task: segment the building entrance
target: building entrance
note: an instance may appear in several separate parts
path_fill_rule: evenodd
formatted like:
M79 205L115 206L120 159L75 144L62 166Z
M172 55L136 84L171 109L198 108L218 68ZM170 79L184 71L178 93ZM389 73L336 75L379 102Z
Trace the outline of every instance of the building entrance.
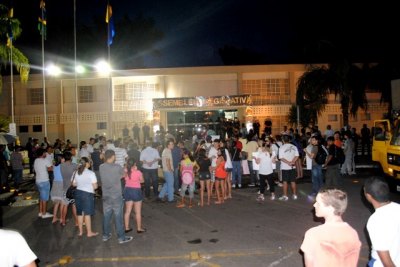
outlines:
M194 134L199 134L206 135L206 132L210 130L214 131L217 136L220 131L221 126L220 121L221 118L225 118L228 120L233 120L238 117L238 109L221 110L191 111L167 111L167 128L173 135L182 137L186 139L191 139Z

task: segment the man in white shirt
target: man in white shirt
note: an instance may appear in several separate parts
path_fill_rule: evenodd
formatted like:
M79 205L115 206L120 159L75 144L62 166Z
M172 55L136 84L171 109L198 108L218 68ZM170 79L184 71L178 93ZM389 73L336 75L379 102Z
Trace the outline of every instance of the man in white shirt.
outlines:
M115 163L121 165L119 166L124 167L126 162L126 159L128 156L126 149L122 147L120 142L121 141L118 140L114 141L114 149L112 149L115 153Z
M282 137L283 145L279 149L279 157L281 164L280 168L281 166L283 185L283 196L280 197L279 200L288 201L288 183L290 183L292 191L292 196L293 200L297 199L296 189L297 190L295 179L296 179L296 161L299 156L298 150L296 146L290 143L291 137L288 135L283 135Z
M44 149L39 148L36 153L37 155L36 161L35 159L34 165L36 185L38 189L39 193L39 212L38 216L41 218L50 218L54 216L47 212L47 203L49 199L50 195L50 183L48 170L52 170L52 162L50 162L45 158L46 154Z
M162 153L162 163L164 178L165 182L159 194L158 199L162 201L166 195L168 199L168 202L174 202L174 174L173 176L174 170L173 165L172 150L174 146L174 142L173 140L169 140L166 145Z
M142 163L143 172L143 176L145 181L145 197L148 198L150 197L150 186L152 183L153 189L154 197L158 197L158 169L160 157L158 150L152 147L152 143L150 139L146 141L146 148L141 151L140 156L140 160Z
M0 266L14 266L35 267L37 266L35 261L37 257L31 249L24 238L18 231L12 230L0 229Z
M371 259L368 264L369 267L391 267L400 266L400 204L393 202L389 200L389 186L384 180L379 177L371 177L364 183L364 194L367 200L371 203L375 210L368 220L367 225L368 233L372 244Z

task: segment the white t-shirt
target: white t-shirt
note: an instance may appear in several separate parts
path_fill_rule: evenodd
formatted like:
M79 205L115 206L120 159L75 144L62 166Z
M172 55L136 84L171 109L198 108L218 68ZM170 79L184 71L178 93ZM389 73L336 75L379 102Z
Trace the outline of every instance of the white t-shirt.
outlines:
M269 152L263 151L265 152L262 151L258 152L256 158L260 160L259 165L259 174L266 175L273 173L272 159L275 155L274 156L274 152L272 152L272 156Z
M225 153L226 159L225 168L233 168L231 157L229 152L228 149L225 148Z
M23 236L17 231L11 230L0 229L0 266L8 267L19 266L24 266L29 264L37 259L37 257L32 251Z
M281 170L288 170L295 169L295 165L293 166L289 165L283 161L282 160L282 159L286 159L288 161L292 161L296 156L298 157L299 155L297 147L292 144L288 143L284 144L279 148L279 157L281 161Z
M95 173L92 171L88 169L85 169L80 176L77 172L75 176L75 181L77 185L77 189L83 191L91 193L94 193L93 183L97 183L97 179ZM74 177L71 177L71 182L73 178Z
M375 210L368 220L367 227L368 232L371 240L372 245L372 249L371 256L376 260L373 266L376 267L382 267L383 265L376 251L389 251L392 260L396 266L400 266L400 204L392 202Z
M36 175L36 183L44 182L49 181L49 179L48 168L52 166L52 162L51 164L46 158L37 158L34 162L34 168Z
M145 169L158 169L158 161L160 158L160 156L158 150L149 146L142 150L142 151L140 155L140 161L144 162L142 161L150 162L154 161L150 166L147 164L143 163L142 167Z
M214 167L216 166L217 159L218 155L216 154L218 153L217 149L213 146L210 149L209 154L208 152L208 157L211 161L211 166Z

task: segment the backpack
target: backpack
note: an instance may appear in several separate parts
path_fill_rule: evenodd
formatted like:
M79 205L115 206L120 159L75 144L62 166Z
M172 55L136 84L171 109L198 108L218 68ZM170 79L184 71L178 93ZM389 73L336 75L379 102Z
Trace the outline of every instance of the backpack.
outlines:
M339 164L343 164L345 160L345 156L344 152L342 148L335 145L335 158Z
M321 145L318 146L318 151L315 157L315 162L320 165L321 165L325 164L327 157L328 154L325 148Z
M193 166L193 164L183 164L182 167L182 173L181 180L182 178L182 183L188 185L192 183L194 179Z

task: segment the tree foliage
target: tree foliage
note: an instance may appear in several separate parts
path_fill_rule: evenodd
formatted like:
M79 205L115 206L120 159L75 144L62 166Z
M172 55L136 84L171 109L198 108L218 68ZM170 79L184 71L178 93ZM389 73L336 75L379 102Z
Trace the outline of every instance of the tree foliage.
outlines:
M17 40L20 35L22 31L19 20L12 17L10 19L9 14L10 10L4 5L0 4L0 57L1 63L0 67L2 71L9 66L10 59L11 49L10 43L8 43L8 37L11 26L13 41ZM18 49L13 45L12 48L12 57L14 66L17 71L20 75L21 82L25 82L28 80L30 68L28 58ZM0 80L0 93L2 88L1 78Z

